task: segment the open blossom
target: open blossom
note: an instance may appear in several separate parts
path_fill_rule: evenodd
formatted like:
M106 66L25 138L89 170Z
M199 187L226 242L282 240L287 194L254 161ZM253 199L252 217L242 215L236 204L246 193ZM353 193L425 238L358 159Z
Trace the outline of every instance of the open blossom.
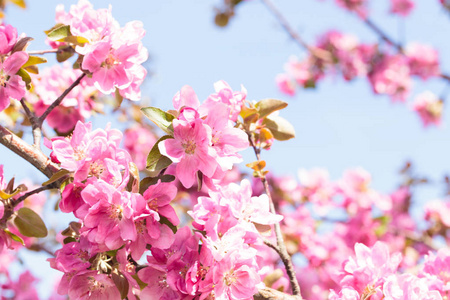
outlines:
M129 163L131 159L128 152L119 147L122 137L122 133L117 130L108 128L105 130L97 129L92 132L92 124L78 122L71 137L57 137L48 142L50 147L53 151L50 155L53 161L61 164L61 167L74 173L75 182L81 182L90 177L100 178L117 187L123 187L128 182L129 174Z
M10 98L18 100L25 96L26 86L25 88L25 83L20 76L16 74L24 63L28 60L28 54L25 52L16 52L4 60L0 60L0 112L4 110L10 103Z
M84 56L81 67L92 73L92 77L85 79L105 94L111 94L117 89L122 96L132 100L139 100L141 96L139 87L143 81L147 73L142 64L148 57L148 52L141 41L145 34L142 23L138 21L132 21L121 27L111 14L111 8L95 10L88 0L80 0L77 5L72 5L68 13L65 12L63 7L59 6L57 10L57 22L70 26L71 35L83 37L88 41L85 45L76 47L75 51Z
M439 59L439 55L437 50L428 45L416 43L412 43L407 45L405 49L405 53L408 59L408 63L410 70L411 74L419 76L424 80L434 76L438 76L440 74Z
M336 3L340 6L350 11L356 12L361 17L365 18L367 14L367 0L336 0Z
M211 141L211 129L203 124L202 120L198 118L192 122L176 119L173 121L174 133L174 138L165 140L159 143L159 149L162 154L170 158L173 162L178 163L176 167L176 175L185 187L191 187L194 183L196 179L195 175L197 171L200 171L208 177L213 176L217 166L216 153L210 145Z
M415 100L413 104L412 109L417 112L421 119L425 127L431 125L440 125L444 105L443 101L438 98L435 94L429 91L427 91L418 95Z
M138 125L133 127L129 128L124 131L124 148L129 152L134 163L135 163L139 170L143 170L146 166L149 149L151 149L157 140L154 133L148 128L143 126Z
M393 101L399 101L404 102L409 94L412 86L411 73L407 59L401 55L385 55L380 63L376 65L376 66L372 73L368 76L374 92L378 94L385 94L390 96Z
M17 29L12 26L8 24L0 24L0 55L4 55L9 53L12 50L18 39Z
M391 12L405 17L408 16L414 7L415 3L411 0L391 0Z

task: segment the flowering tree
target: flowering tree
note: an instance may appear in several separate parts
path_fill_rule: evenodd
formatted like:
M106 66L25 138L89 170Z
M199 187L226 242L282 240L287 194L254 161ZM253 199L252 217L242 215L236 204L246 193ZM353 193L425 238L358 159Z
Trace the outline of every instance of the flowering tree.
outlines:
M62 274L52 299L196 299L424 299L448 299L448 248L438 248L448 237L450 207L444 201L427 204L422 227L411 215L412 187L424 181L414 176L410 163L402 171L406 181L389 195L378 192L370 187L371 175L363 169L350 169L337 181L330 180L326 169L300 170L299 182L289 177L277 177L268 172L263 155L273 144L294 138L294 128L280 113L287 105L285 101L268 98L257 101L247 99L247 89L235 90L224 81L215 82L213 92L201 102L191 86L183 86L172 99L173 109L166 111L156 107L139 107L140 87L148 73L142 64L148 59L148 52L141 42L145 32L140 21L132 21L122 26L114 18L110 9L97 9L86 0L82 0L66 9L61 5L56 8L55 26L46 31L49 50L27 51L32 38L19 34L12 24L0 24L0 108L1 114L0 143L34 166L49 179L38 187L28 183L19 184L4 176L0 165L0 289L3 299L39 299L33 283L36 279L27 269L16 279L9 268L19 250L47 251L49 265ZM419 45L404 49L389 38L369 20L365 1L336 1L339 5L355 13L381 36L386 45L361 45L339 32L327 33L314 48L306 44L268 0L263 0L286 30L310 54L305 61L290 61L286 73L277 78L280 89L292 95L295 86L312 87L328 72L339 72L346 80L367 75L375 93L386 93L396 100L405 101L411 76L450 78L441 73L435 50ZM73 218L62 231L48 230L48 219L41 219L40 212L47 199L42 192L49 190L57 200L56 210ZM414 106L426 125L439 123L443 102L426 92ZM94 128L88 118L107 111L108 104L116 116L134 121L123 133L109 125L105 128ZM241 1L226 1L216 17L216 24L224 25ZM236 167L243 162L240 152L248 148L254 152L255 160L246 163L253 176ZM406 15L413 6L412 1L392 1L392 12ZM46 55L54 55L59 63L49 68L42 68ZM33 136L31 144L22 139L23 134Z

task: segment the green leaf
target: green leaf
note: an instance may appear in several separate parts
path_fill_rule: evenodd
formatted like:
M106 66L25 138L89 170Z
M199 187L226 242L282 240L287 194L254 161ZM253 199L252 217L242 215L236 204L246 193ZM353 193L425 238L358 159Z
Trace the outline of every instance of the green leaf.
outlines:
M141 110L147 118L151 120L154 123L161 129L168 134L173 134L173 129L172 122L174 118L176 117L158 108L152 107L144 107L146 108L141 108Z
M70 47L66 47L64 48L60 48L58 52L56 54L56 58L58 62L63 62L65 61L74 55L75 51L74 48Z
M160 214L160 219L159 223L162 224L166 225L172 230L174 234L177 232L177 227L170 222L167 218L161 215Z
M25 245L23 239L15 234L9 231L9 229L4 229L4 232L8 234L13 240L22 244L23 245Z
M147 159L147 164L146 169L149 171L158 171L163 169L167 167L172 164L172 161L167 157L162 155L159 150L158 145L160 142L173 137L169 135L164 135L166 136L161 137L155 144L149 153Z
M120 293L121 297L121 299L125 299L127 297L129 289L129 283L122 273L117 274L113 272L112 274L111 272L112 278L116 286Z
M42 184L42 186L45 186L57 181L66 175L70 173L71 172L65 169L62 169L52 175L50 179Z
M293 126L285 119L281 117L277 116L274 116L270 118L265 118L263 121L263 125L265 125L271 132L276 140L283 141L288 140L295 137L295 130Z
M31 87L31 78L29 74L22 68L20 68L18 72L15 74L19 75L26 84L27 89L30 89Z
M255 106L258 110L259 116L261 118L263 118L267 116L276 111L280 110L284 108L288 105L286 102L280 100L267 98L269 99L264 99L257 102Z
M83 37L79 36L73 36L71 35L66 37L61 41L76 45L80 46L84 46L84 44L89 43L89 40Z
M22 67L22 68L26 68L26 67L38 64L46 63L47 61L48 60L42 57L34 56L29 56L28 60Z
M51 29L47 34L48 38L52 41L59 41L69 36L71 36L70 29L70 25L61 25L61 26Z
M167 174L162 174L162 175L155 177L147 177L142 180L141 179L139 193L142 194L152 185L153 185L157 184L160 179L162 183L163 182L171 182L175 180L175 176Z
M14 222L14 223L18 229L21 234L28 237L35 237L42 238L47 236L48 232L46 227L39 215L29 208L24 207L18 210Z

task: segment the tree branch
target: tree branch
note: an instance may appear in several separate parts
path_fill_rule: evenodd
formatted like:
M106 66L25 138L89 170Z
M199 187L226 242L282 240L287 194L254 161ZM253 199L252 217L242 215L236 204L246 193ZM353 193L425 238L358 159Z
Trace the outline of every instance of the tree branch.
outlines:
M283 28L294 41L302 48L310 52L314 56L319 59L330 62L332 59L331 55L328 51L311 46L307 44L290 24L287 20L275 6L270 0L260 0L266 7L274 16Z
M301 299L301 292L299 284L297 280L295 270L293 266L291 258L286 248L279 223L275 223L274 226L275 236L276 234L277 246L275 247L268 245L276 251L277 251L286 269L292 288L293 294L300 298L294 298L297 299ZM263 174L260 178L263 185L266 193L269 199L269 204L271 213L276 214L275 208L268 183L264 175ZM249 139L250 144L254 150L255 155L258 161L261 161L260 149L256 147L253 137L251 133L247 132ZM263 297L259 299L264 299ZM278 298L281 299L285 298ZM275 298L273 299L279 299Z
M76 81L73 82L71 86L64 91L46 110L39 118L39 121L41 125L45 119L51 112L56 107L61 104L61 103L64 99L81 81L86 75L85 72L78 77Z
M32 126L33 140L33 146L40 150L40 145L42 134L41 128L41 124L39 120L34 113L30 111L29 107L27 106L25 102L25 98L23 98L19 101L24 109L27 116Z
M55 164L44 154L40 151L36 151L36 148L30 145L13 133L7 129L0 125L0 143L27 161L34 166L46 176L49 178L55 173L61 169Z
M49 53L57 53L61 51L60 49L50 49L48 50L42 50L32 51L28 51L26 52L30 55L41 55Z

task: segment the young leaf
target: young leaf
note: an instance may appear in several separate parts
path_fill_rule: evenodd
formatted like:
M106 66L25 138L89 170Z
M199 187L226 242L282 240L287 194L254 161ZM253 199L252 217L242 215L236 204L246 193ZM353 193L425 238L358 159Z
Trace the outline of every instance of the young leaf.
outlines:
M70 29L70 25L61 25L61 26L54 28L46 34L51 41L57 41L62 40L67 37L70 36L71 36Z
M161 141L166 140L164 139L172 138L172 136L168 135L161 137L155 144L148 155L147 160L147 164L146 169L149 171L158 171L163 169L169 166L173 162L167 157L162 155L159 150L158 145Z
M111 273L113 281L115 284L120 293L121 297L121 299L125 299L127 297L129 288L129 283L122 273L117 274L114 272Z
M63 62L65 61L74 55L75 51L74 48L70 47L66 47L64 48L60 48L58 52L56 54L56 58L58 62Z
M139 193L142 194L152 185L153 185L157 184L159 180L162 182L171 182L175 180L175 176L167 174L164 174L157 177L147 177L142 180L141 180L140 184Z
M30 37L23 37L25 38L21 38L15 45L12 51L13 53L16 52L21 51L25 51L29 43L34 39Z
M84 44L89 43L89 40L80 36L73 36L71 35L64 38L63 41L68 43L80 46L84 46Z
M30 89L31 87L31 78L29 74L22 68L20 68L18 72L15 74L19 75L26 84L27 89Z
M265 125L271 132L276 140L283 141L288 140L295 137L295 130L293 126L285 119L281 117L277 116L274 116L270 118L265 118L263 121L263 125Z
M153 122L161 129L168 134L173 134L172 120L176 118L172 115L158 108L152 107L144 107L146 108L141 108L141 110L147 118L148 118Z
M267 98L269 99L264 99L257 102L255 106L258 110L258 111L260 118L263 118L276 111L285 108L288 104L285 102L280 100Z
M42 186L45 186L57 181L66 175L70 173L69 171L65 169L62 169L52 175L50 179L42 184Z
M22 244L23 245L25 245L23 239L15 234L9 231L9 229L4 229L4 232L8 234L13 240Z
M26 68L26 67L38 64L46 63L47 61L48 60L42 57L34 56L29 56L28 60L22 67L22 68Z
M46 227L39 215L29 208L24 207L18 210L16 216L14 219L14 223L18 229L21 234L28 237L35 237L42 238L47 236L48 232Z

